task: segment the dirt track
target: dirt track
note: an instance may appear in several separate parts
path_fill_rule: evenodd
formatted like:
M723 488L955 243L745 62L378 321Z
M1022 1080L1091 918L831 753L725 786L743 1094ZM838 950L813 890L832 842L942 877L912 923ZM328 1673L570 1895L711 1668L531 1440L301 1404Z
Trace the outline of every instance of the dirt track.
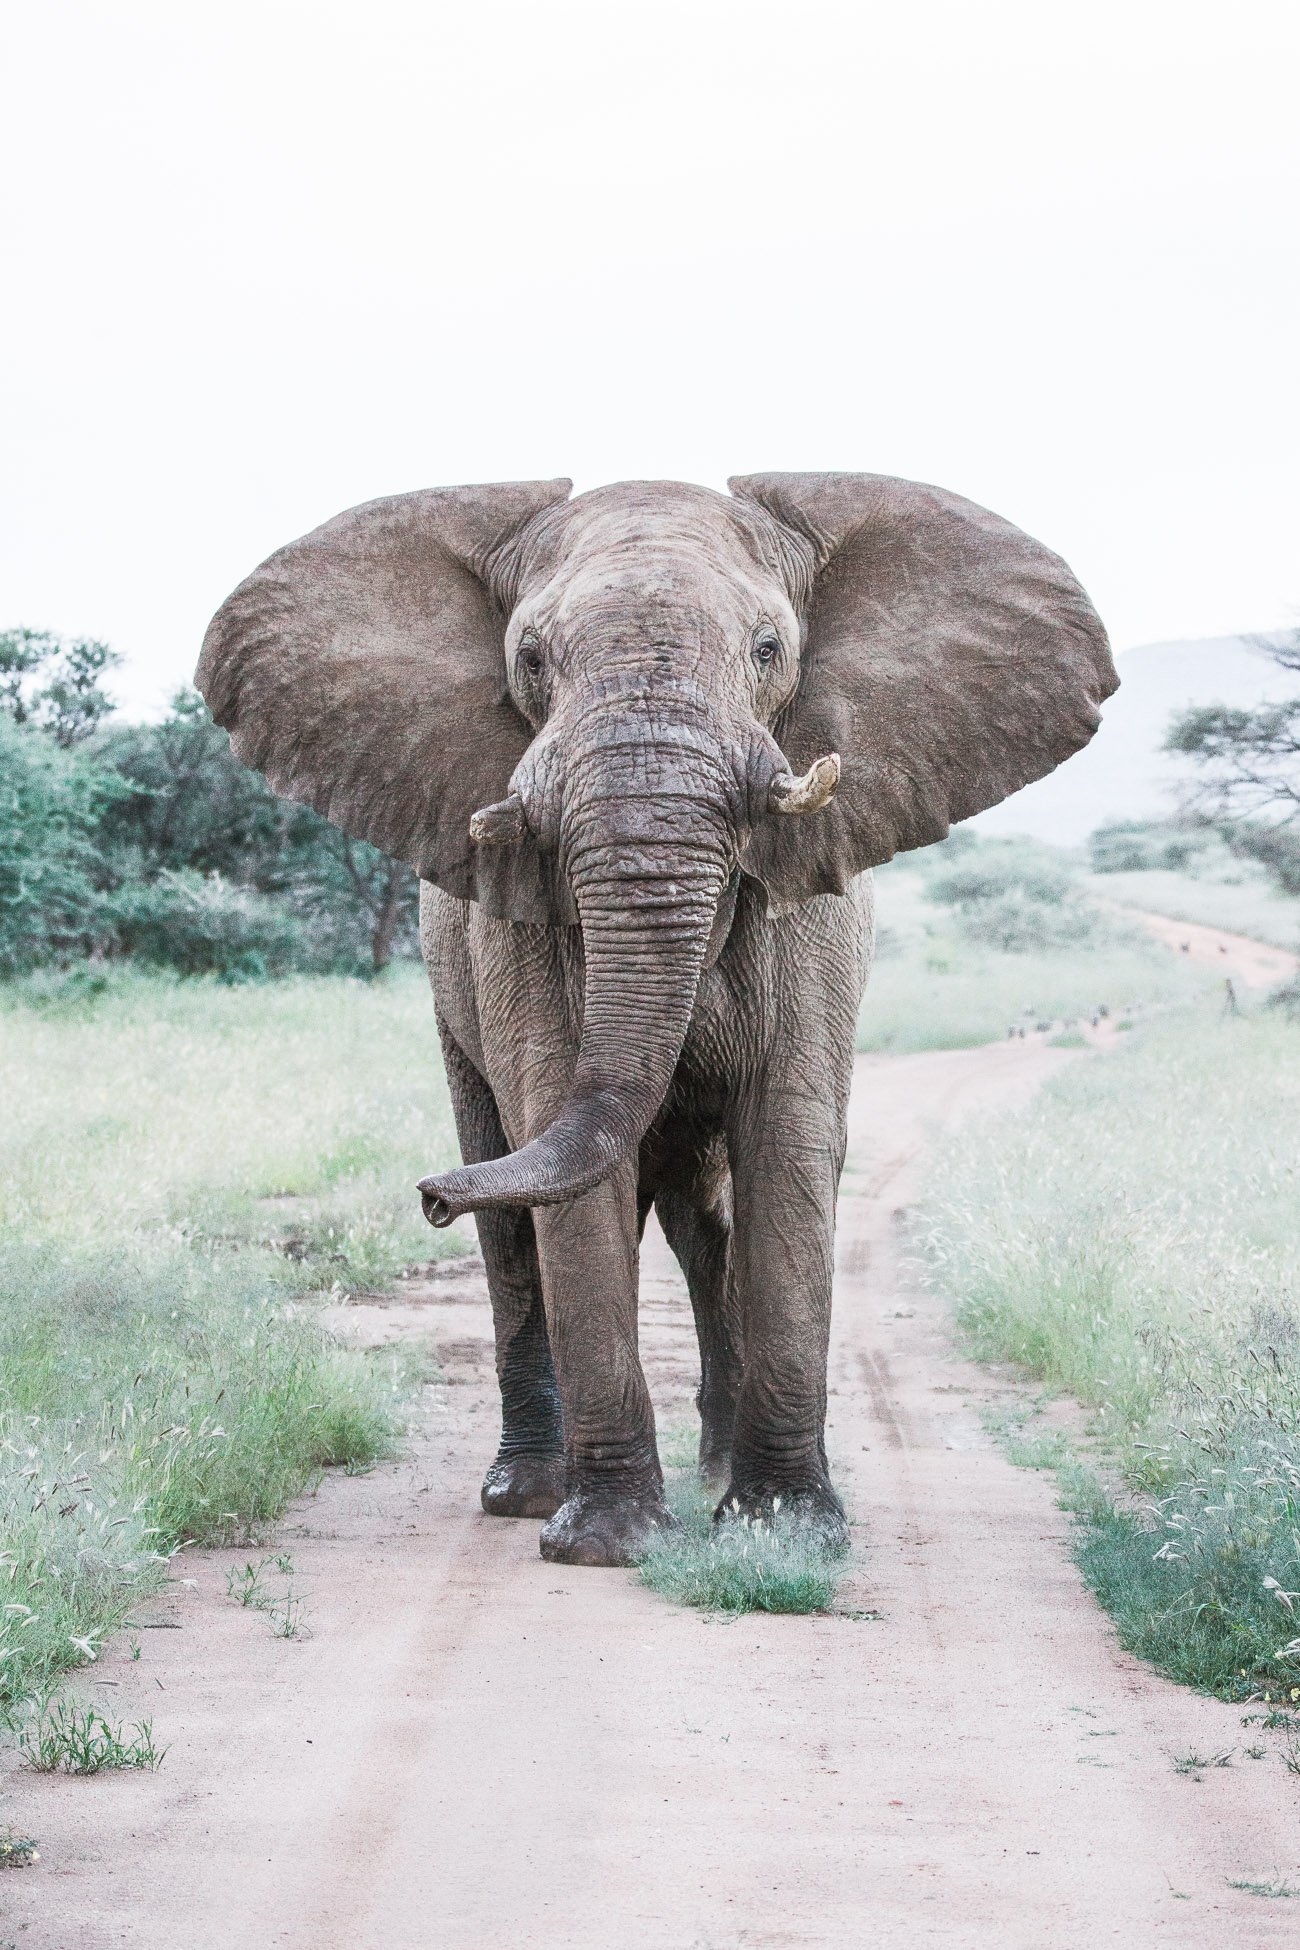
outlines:
M127 1720L148 1712L171 1751L158 1775L14 1780L10 1811L41 1840L43 1863L0 1882L0 1940L31 1950L97 1950L110 1945L229 1950L481 1950L722 1950L813 1945L1024 1947L1278 1945L1295 1942L1297 1904L1232 1891L1226 1880L1300 1870L1300 1787L1276 1759L1247 1760L1237 1712L1159 1681L1120 1653L1072 1567L1048 1479L1008 1465L981 1429L980 1408L1007 1385L954 1357L938 1304L914 1293L900 1274L895 1210L908 1199L926 1131L975 1108L1021 1099L1068 1057L1037 1042L860 1063L844 1197L831 1378L831 1452L858 1526L844 1609L881 1615L720 1622L670 1608L627 1573L555 1569L537 1557L535 1524L482 1518L475 1492L495 1437L489 1311L473 1270L409 1288L400 1302L349 1310L361 1337L431 1336L444 1369L407 1460L359 1479L333 1478L283 1525L313 1635L285 1643L224 1594L229 1553L184 1561L185 1582L137 1616L181 1629L141 1629L139 1663L115 1651L84 1688ZM658 1237L647 1243L643 1316L646 1359L660 1412L685 1404L695 1377L689 1308ZM1196 1781L1175 1774L1170 1756L1230 1749L1235 1762Z
M1154 937L1175 952L1186 954L1191 961L1212 965L1224 975L1250 989L1267 989L1300 972L1300 956L1289 950L1258 942L1247 936L1105 901L1097 903L1139 922Z

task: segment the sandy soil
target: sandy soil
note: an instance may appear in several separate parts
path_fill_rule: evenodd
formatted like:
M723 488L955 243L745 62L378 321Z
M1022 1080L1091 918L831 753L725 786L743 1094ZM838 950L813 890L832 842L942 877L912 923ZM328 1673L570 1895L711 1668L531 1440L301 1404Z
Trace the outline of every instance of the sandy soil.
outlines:
M718 1621L670 1608L627 1573L555 1569L537 1557L535 1524L481 1517L475 1493L495 1437L489 1313L472 1267L349 1312L362 1339L429 1336L443 1367L406 1460L362 1478L333 1478L282 1527L312 1636L284 1641L226 1596L225 1569L248 1553L195 1556L162 1600L139 1608L139 1661L116 1650L82 1687L127 1720L149 1714L170 1751L158 1775L11 1779L10 1813L42 1843L42 1864L0 1878L0 1941L31 1950L99 1950L105 1946L320 1950L612 1950L759 1950L759 1946L970 1946L975 1950L1295 1944L1300 1904L1232 1890L1228 1878L1300 1877L1300 1785L1275 1754L1250 1761L1238 1712L1163 1683L1119 1652L1072 1566L1048 1479L1010 1466L983 1432L979 1410L1012 1384L955 1356L940 1305L911 1290L901 1263L897 1221L928 1131L983 1105L1015 1103L1070 1057L1035 1040L965 1052L861 1060L844 1203L831 1379L831 1449L856 1522L853 1570L839 1617ZM661 1239L645 1255L644 1345L657 1401L670 1414L687 1402L696 1369L688 1308ZM1173 1756L1232 1750L1233 1762L1196 1780L1175 1773Z
M1249 937L1204 925L1181 921L1144 910L1113 903L1099 902L1139 922L1150 933L1176 953L1184 953L1193 961L1215 965L1225 977L1255 990L1272 987L1300 971L1300 954L1258 942Z

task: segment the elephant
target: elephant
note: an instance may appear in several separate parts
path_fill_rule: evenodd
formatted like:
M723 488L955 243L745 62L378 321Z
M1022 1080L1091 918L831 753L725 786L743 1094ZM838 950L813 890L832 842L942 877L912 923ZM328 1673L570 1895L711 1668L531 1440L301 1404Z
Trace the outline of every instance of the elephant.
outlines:
M725 1513L789 1518L831 1550L848 1541L824 1439L834 1232L857 1012L872 953L870 869L1003 798L1084 747L1117 680L1101 620L1064 562L999 516L940 488L864 473L770 473L731 479L727 492L669 481L622 482L572 496L569 480L436 488L374 501L343 513L270 557L225 601L206 633L196 680L238 756L285 794L414 867L422 879L421 930L463 1162L419 1182L425 1214L437 1226L474 1212L492 1302L503 1429L481 1493L488 1514L540 1518L543 1558L580 1565L631 1565L671 1523L637 1337L638 1246L652 1206L684 1273L700 1343L700 1467Z

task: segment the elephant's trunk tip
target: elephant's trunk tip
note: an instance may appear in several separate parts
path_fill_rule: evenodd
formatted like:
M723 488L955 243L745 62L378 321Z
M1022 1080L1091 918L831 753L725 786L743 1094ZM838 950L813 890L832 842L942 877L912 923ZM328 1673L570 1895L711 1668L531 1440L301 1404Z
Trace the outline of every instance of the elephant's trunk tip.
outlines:
M458 1209L437 1190L437 1178L430 1177L420 1181L417 1187L421 1196L423 1215L429 1224L437 1228L443 1228L451 1224L460 1214Z

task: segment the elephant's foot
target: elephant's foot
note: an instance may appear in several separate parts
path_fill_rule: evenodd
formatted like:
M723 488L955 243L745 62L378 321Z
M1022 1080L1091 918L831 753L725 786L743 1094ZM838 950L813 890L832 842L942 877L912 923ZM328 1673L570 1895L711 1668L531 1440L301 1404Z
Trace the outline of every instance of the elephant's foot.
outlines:
M797 1532L829 1555L843 1555L849 1548L849 1527L841 1501L831 1485L825 1480L776 1488L746 1489L732 1483L714 1511L714 1522L721 1524L741 1516Z
M488 1515L518 1518L550 1518L559 1510L565 1499L565 1463L562 1455L518 1455L498 1459L488 1468L481 1490L481 1505Z
M540 1537L541 1556L547 1561L588 1566L625 1567L635 1565L661 1533L679 1527L659 1495L644 1495L612 1501L606 1496L598 1499L588 1492L579 1492L569 1497L543 1528Z
M731 1479L731 1462L730 1447L709 1450L702 1440L698 1464L699 1480L705 1492L716 1500L724 1496Z

